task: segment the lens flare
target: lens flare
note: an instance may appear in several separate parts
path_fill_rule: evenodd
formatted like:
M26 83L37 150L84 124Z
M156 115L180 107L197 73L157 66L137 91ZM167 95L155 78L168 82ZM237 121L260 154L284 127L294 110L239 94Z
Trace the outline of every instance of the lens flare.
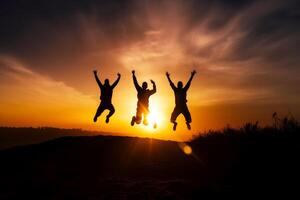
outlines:
M192 150L191 146L190 146L187 144L183 142L179 142L181 143L178 143L178 145L181 149L186 155L191 155L192 154Z
M192 154L192 149L189 145L185 145L183 148L183 152L188 155Z

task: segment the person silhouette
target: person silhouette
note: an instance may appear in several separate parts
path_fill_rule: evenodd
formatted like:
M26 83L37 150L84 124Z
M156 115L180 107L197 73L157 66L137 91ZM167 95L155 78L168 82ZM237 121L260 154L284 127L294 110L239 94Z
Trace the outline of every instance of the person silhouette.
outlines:
M177 126L177 122L176 121L177 117L181 114L183 114L185 118L187 127L190 131L191 127L190 124L192 121L191 116L189 110L187 106L187 98L186 100L187 91L189 88L191 84L191 82L193 78L196 73L195 69L194 71L191 72L191 74L190 78L185 86L183 88L183 84L180 80L177 84L177 88L174 84L170 78L170 74L167 72L166 71L166 75L172 89L173 89L175 96L175 107L171 115L171 117L170 121L174 124L173 126L173 130L175 131Z
M148 125L148 121L147 117L149 113L149 97L154 94L156 93L156 85L154 81L152 79L151 82L154 88L151 90L147 89L148 87L148 86L147 82L143 82L141 88L140 86L135 75L135 71L133 69L132 73L134 85L136 89L138 94L137 93L138 100L137 104L136 115L132 117L131 124L132 127L135 124L133 123L140 124L143 116L143 123L144 125Z
M102 84L98 77L97 72L97 70L94 70L94 75L99 87L101 91L101 95L100 98L101 102L98 108L94 117L94 122L96 122L98 117L102 114L105 109L109 110L109 112L107 116L106 117L106 123L110 123L109 122L110 117L114 114L115 110L113 105L112 104L112 99L113 89L115 88L119 81L121 77L120 73L116 74L118 75L118 77L115 82L111 85L109 84L109 80L107 79L105 79L104 84Z

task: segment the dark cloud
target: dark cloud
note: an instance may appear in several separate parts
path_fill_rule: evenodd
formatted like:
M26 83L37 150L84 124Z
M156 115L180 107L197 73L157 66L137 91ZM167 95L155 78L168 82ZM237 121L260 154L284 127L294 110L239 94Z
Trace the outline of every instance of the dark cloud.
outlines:
M54 0L50 1L42 0L2 0L0 4L0 54L13 56L23 61L34 70L76 86L80 76L74 82L73 78L87 70L86 66L102 64L116 66L127 64L120 61L118 53L126 54L127 57L135 58L137 52L145 51L140 60L153 64L158 64L162 59L165 66L176 64L187 66L193 64L198 65L200 70L207 70L208 77L213 79L220 74L222 85L231 88L245 86L248 90L250 86L254 88L263 87L267 89L292 93L296 91L293 86L300 81L295 77L299 71L300 58L299 54L300 38L300 7L297 1L255 1L245 0L241 1L225 0L206 1L202 0L155 0L151 1L121 0L102 1L98 0ZM236 70L245 71L250 70L251 74L243 73L232 82ZM217 87L218 80L206 80L212 86ZM160 72L159 68L152 69ZM65 70L71 71L66 75Z
M99 27L99 35L106 40L110 40L110 46L114 47L123 41L138 37L140 33L140 29L144 29L144 24L140 24L134 21L132 10L138 9L133 2L129 0L123 1L97 1L93 0L77 1L70 1L72 0L62 1L58 0L48 1L30 0L28 1L16 0L10 1L0 1L1 12L0 25L1 29L0 42L0 49L1 53L9 53L24 57L37 57L44 52L52 48L55 49L55 45L59 46L63 52L75 51L86 51L84 41L85 33L86 29ZM107 48L106 44L100 44L102 49ZM126 30L131 30L130 34L126 35ZM87 27L92 25L96 27Z
M142 24L143 14L142 7L130 0L101 1L95 0L73 1L69 0L65 1L56 0L50 1L29 0L29 1L16 0L0 2L0 25L1 29L0 36L0 54L12 56L17 58L35 71L46 74L57 80L63 81L74 86L78 86L78 82L84 80L86 76L77 77L75 82L73 79L85 70L87 66L104 65L117 65L111 54L112 50L120 48L144 37L144 31L148 25L144 21ZM132 10L138 10L139 16Z
M298 36L300 33L300 13L295 12L296 9L300 10L300 6L292 2L292 3L283 5L272 10L271 12L267 10L265 14L261 14L261 16L257 18L254 15L255 20L250 20L250 23L242 24L242 28L246 33L245 35L236 46L233 52L236 55L232 57L234 57L242 59L246 59L250 57L262 57L273 64L279 63L280 64L286 64L292 61L298 60L299 56L299 47L300 41Z
M100 29L94 34L99 34L104 41L97 41L102 50L109 48L117 48L127 44L131 41L137 41L143 39L143 33L152 28L147 17L147 13L160 9L167 14L169 8L178 3L184 15L178 17L185 18L185 24L181 31L183 36L190 29L199 26L204 20L210 20L205 24L207 33L222 30L238 16L244 17L233 32L240 31L245 34L235 42L233 51L226 59L247 59L261 55L278 62L278 56L285 52L289 55L289 60L296 59L299 41L296 37L299 33L299 7L295 1L286 1L286 3L277 3L280 1L269 1L268 4L275 4L272 9L257 1L251 1L247 0L239 1L224 0L206 1L191 0L187 1L178 0L174 1L150 1L118 0L108 1L86 0L67 0L63 1L57 0L49 1L31 0L27 1L17 0L5 0L0 2L1 12L0 25L1 29L0 36L0 52L14 54L27 58L40 56L45 51L55 52L56 43L60 44L63 52L77 51L79 52L86 51L83 37L84 31L82 25L83 21L92 21L94 28ZM196 49L199 53L203 52L203 56L207 56L211 50L217 48L219 44L213 44L208 49ZM256 4L256 10L265 9L265 13L248 11L250 7ZM232 37L229 33L223 40ZM280 43L279 47L273 47L276 43ZM286 37L291 39L283 41ZM281 5L276 8L276 4ZM217 41L221 43L225 41Z

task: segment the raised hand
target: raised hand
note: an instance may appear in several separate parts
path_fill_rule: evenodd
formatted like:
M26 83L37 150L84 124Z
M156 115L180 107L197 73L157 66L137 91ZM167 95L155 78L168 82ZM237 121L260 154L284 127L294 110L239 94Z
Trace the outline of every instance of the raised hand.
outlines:
M132 70L132 74L135 75L135 70Z
M96 74L97 74L97 70L93 70L93 73Z
M120 77L122 75L119 73L117 73L118 77Z
M170 77L170 73L168 72L166 72L166 75L169 82L173 90L177 89L176 88Z
M196 74L196 70L193 70L191 73L192 77L193 76Z
M153 89L151 91L151 95L155 93L156 93L156 86L155 82L151 79L150 80L153 86Z

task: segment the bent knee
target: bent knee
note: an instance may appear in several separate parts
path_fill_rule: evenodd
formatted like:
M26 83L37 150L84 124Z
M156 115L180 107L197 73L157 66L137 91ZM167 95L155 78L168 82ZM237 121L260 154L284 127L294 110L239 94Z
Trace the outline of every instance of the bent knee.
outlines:
M176 118L171 118L170 121L172 123L176 122Z
M135 120L136 124L140 124L142 120L142 118L140 117L136 117L136 118Z
M187 119L186 117L186 122L189 123L193 122L192 121L192 119L188 117Z

